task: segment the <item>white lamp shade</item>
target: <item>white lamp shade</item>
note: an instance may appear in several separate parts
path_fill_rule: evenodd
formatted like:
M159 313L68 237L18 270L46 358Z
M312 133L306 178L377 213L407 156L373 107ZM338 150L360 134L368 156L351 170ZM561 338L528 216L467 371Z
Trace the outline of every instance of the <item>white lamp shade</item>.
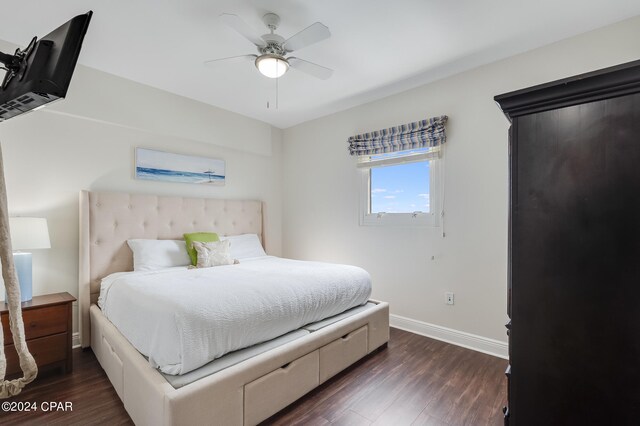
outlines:
M45 249L51 247L50 242L47 221L45 218L26 217L10 217L9 220L11 234L12 250Z
M265 54L260 56L256 59L255 64L258 69L261 73L267 77L272 78L278 78L285 74L289 68L289 64L286 59L280 56L276 55L269 54Z

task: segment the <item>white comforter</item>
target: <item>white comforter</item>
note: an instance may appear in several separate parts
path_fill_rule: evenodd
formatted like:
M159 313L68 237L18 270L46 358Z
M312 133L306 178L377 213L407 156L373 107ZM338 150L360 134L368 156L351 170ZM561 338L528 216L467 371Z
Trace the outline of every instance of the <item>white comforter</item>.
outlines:
M226 353L262 342L365 303L371 294L370 275L363 269L353 266L291 260L268 256L242 260L240 264L202 269L173 268L160 271L115 273L103 279L98 303L106 317L112 322L137 350L149 358L151 365L168 374L183 374L197 368Z

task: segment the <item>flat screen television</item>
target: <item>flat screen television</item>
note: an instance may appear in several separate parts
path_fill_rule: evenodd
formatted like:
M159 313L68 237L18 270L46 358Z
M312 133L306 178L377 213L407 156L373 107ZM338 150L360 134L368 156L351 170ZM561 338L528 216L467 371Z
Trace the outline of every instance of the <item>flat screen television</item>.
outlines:
M6 73L0 87L0 122L27 112L51 102L65 97L68 89L88 26L92 15L90 10L88 13L75 17L49 34L39 39L34 37L28 47L23 50L19 49L12 55L0 52L0 63L3 63Z

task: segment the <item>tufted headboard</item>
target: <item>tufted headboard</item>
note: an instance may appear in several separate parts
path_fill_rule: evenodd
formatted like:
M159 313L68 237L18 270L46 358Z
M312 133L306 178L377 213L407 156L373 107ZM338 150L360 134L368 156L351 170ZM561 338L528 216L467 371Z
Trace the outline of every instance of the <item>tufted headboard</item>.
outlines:
M264 246L262 201L228 200L147 195L121 193L80 191L79 309L79 319L82 347L90 347L90 327L89 308L92 303L96 303L99 293L101 279L113 272L133 271L133 257L126 241L133 238L152 239L182 239L184 233L203 231L216 232L221 235L236 235L248 233L258 234Z

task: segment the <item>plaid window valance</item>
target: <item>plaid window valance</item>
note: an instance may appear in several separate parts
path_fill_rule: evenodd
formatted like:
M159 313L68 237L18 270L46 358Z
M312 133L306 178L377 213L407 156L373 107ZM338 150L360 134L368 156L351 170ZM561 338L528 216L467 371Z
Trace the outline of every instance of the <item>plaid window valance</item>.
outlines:
M414 149L428 147L435 147L446 143L445 126L448 116L439 116L403 125L350 137L348 140L350 155L370 155Z

